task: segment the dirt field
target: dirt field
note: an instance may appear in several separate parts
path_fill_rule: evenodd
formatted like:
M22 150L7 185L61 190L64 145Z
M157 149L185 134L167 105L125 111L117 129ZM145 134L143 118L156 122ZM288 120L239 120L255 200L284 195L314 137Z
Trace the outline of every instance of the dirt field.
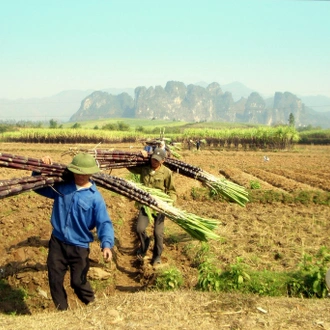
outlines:
M109 272L109 279L95 288L98 303L93 306L82 306L70 290L68 278L66 282L71 310L57 317L49 293L46 268L47 246L51 231L50 221L51 201L32 192L2 199L0 211L0 279L8 280L8 285L2 284L0 306L0 329L41 328L45 326L55 329L139 329L143 328L174 329L316 329L323 328L330 329L329 299L266 298L228 294L203 293L194 291L197 280L197 271L186 252L189 244L196 244L170 220L166 220L165 242L163 264L176 266L184 275L184 291L164 293L151 291L156 272L147 263L141 264L135 257L136 241L133 229L136 212L134 202L100 188L114 224L116 236L115 259L110 265L103 265L97 242L93 243L91 257L93 268ZM178 208L222 221L217 233L224 239L211 248L221 264L231 264L240 256L253 268L282 271L294 269L301 260L303 253L315 254L321 246L329 246L329 206L313 204L272 202L268 203L252 202L244 208L225 202L218 202L199 196L200 182L175 173L174 178L178 193ZM249 189L251 180L261 183L261 192L276 192L284 196L292 196L305 191L312 191L323 196L330 192L330 146L298 146L290 151L266 152L256 151L221 151L217 150L181 151L183 161L200 167L206 171L218 176L223 176ZM7 144L1 143L0 151L20 155L39 158L47 154L56 162L67 164L71 159L70 155L60 156L71 147L91 148L95 146L86 146L31 144ZM29 176L30 172L0 167L1 179ZM103 145L103 149L140 150L141 145ZM112 170L111 175L126 177L129 172L125 169ZM26 293L23 297L18 288L24 288ZM4 314L24 315L11 317Z

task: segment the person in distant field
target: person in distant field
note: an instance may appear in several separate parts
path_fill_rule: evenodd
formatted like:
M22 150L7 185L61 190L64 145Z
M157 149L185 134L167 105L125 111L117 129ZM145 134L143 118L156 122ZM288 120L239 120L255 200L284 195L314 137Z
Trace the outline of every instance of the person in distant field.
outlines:
M196 146L197 150L200 150L201 142L201 141L199 138L196 142Z
M95 300L93 289L87 279L87 275L89 268L89 245L94 239L91 232L96 226L98 238L101 242L101 248L105 262L109 262L112 258L111 249L114 245L114 232L112 222L107 212L106 203L91 178L92 174L99 172L98 166L93 156L86 153L80 153L75 156L67 167L69 179L62 183L57 183L53 185L35 190L36 193L54 200L51 218L53 228L49 244L49 251L47 261L48 274L50 290L53 301L58 310L68 310L67 294L63 285L65 273L70 269L70 284L78 298L87 305ZM52 164L52 160L48 155L42 158L44 164ZM39 173L33 172L33 176Z
M142 150L145 150L150 156L152 154L154 149L152 145L147 145L149 144L145 145L144 149Z
M165 150L166 150L166 148L165 141L163 140L161 140L159 144L159 148Z
M130 172L140 175L140 181L144 186L155 188L167 193L174 203L177 198L176 190L173 183L172 173L170 169L163 165L166 156L166 152L164 149L156 148L150 158L150 164L142 167L131 167L127 168ZM154 267L161 263L161 257L163 249L164 225L165 215L160 213L153 213L154 227L154 243L151 263ZM146 229L149 223L149 219L144 207L145 206L141 206L139 212L137 220L136 229L137 235L140 242L140 246L137 252L137 256L140 258L144 258L149 248L150 240L146 233ZM141 151L144 157L148 156L145 151Z
M162 141L159 144L159 148L165 150L166 152L166 157L171 157L171 152L170 148L166 144L164 140L160 140Z
M191 144L192 144L191 140L188 140L188 150L191 150Z
M161 140L159 141L154 141L154 142L152 145L150 142L145 145L143 149L144 150L150 155L153 153L154 149L158 148L166 150L165 140Z

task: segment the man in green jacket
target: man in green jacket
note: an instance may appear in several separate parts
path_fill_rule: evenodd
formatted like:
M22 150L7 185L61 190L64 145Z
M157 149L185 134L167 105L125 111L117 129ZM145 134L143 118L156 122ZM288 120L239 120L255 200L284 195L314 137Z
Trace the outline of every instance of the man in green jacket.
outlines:
M132 167L127 169L132 173L140 175L140 182L144 185L148 187L159 189L169 195L170 198L175 202L177 197L175 188L173 182L171 170L166 167L163 164L166 157L166 152L164 149L156 148L150 158L150 164L142 167ZM165 215L160 213L156 214L153 213L154 227L154 241L153 254L151 263L154 267L161 263L161 256L163 249L164 225ZM149 219L144 207L142 205L139 212L137 221L136 230L140 243L140 247L137 252L138 257L142 258L145 256L149 246L150 240L146 233L146 229L149 223ZM148 156L147 152L141 151L145 158Z

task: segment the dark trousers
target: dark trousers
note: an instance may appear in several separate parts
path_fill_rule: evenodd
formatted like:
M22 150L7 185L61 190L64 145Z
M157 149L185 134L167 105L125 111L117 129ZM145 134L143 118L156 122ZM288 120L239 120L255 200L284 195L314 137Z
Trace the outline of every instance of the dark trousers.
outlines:
M84 303L87 304L91 302L95 299L94 294L89 282L87 280L87 273L89 269L89 248L84 248L66 244L62 242L52 235L49 244L49 251L47 261L49 285L52 298L55 305L58 310L65 310L68 308L67 295L63 285L65 275L67 270L70 269L70 284L78 298Z
M163 249L164 229L164 225L165 215L160 213L156 216L153 216L154 220L154 240L153 255L153 259L161 256ZM141 244L141 250L145 252L145 242L147 238L146 229L149 223L149 219L144 209L145 208L141 208L138 216L136 230L139 239Z

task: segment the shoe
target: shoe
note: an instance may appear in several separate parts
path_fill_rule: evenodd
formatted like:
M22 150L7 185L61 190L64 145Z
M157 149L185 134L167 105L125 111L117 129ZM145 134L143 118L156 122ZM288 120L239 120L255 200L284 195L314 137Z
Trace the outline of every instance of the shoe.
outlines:
M145 240L145 255L147 253L150 243L150 239L148 236Z
M145 253L143 253L141 249L138 249L136 253L137 258L141 260L145 257Z
M150 243L150 239L148 236L145 240L145 248L143 251L140 247L137 251L137 257L140 259L144 259L148 250Z
M152 261L152 266L157 266L161 264L161 258L159 257L155 257Z

